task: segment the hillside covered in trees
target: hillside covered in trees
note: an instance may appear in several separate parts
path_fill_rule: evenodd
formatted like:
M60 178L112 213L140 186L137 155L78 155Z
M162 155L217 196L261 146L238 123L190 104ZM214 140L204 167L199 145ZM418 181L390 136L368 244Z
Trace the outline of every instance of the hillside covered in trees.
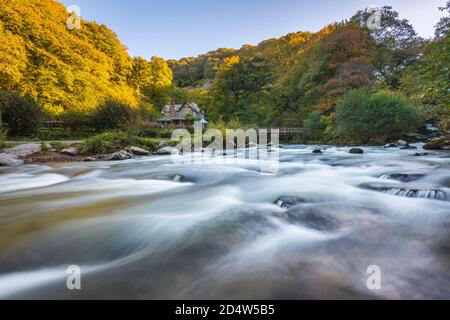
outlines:
M57 1L49 0L0 0L0 89L15 92L33 97L52 115L59 115L70 112L89 113L108 97L134 107L142 103L157 103L165 90L172 82L172 73L163 60L155 57L150 62L140 58L132 58L114 32L103 25L82 20L79 29L68 29L67 24L70 15L65 7Z
M436 27L435 39L423 39L418 36L411 24L390 7L383 7L381 11L381 29L371 29L366 26L372 12L365 10L360 11L346 21L329 25L318 33L298 32L276 39L267 40L255 46L245 45L239 50L221 49L193 58L186 58L179 61L168 61L174 73L174 82L188 96L199 96L207 101L209 116L217 120L221 119L226 122L236 119L245 123L265 126L270 125L305 126L304 140L336 140L340 126L344 127L342 116L336 114L337 102L353 90L363 90L356 104L363 105L377 93L380 100L392 101L405 106L404 123L396 123L397 127L404 127L401 133L415 130L426 121L436 122L445 130L450 130L449 78L449 19L444 17ZM385 117L395 120L398 116L388 112L395 108L386 108ZM449 13L450 7L449 3L442 10ZM372 123L370 117L366 119L366 127ZM346 141L354 139L343 137Z
M450 130L449 69L450 43L448 15L438 23L435 39L421 39L410 24L389 6L381 9L381 28L373 29L366 27L372 13L364 9L345 21L328 25L318 32L295 32L277 39L269 39L257 45L244 45L240 50L221 48L193 58L166 61L160 58L131 57L114 32L103 25L81 19L81 28L68 29L67 22L71 15L63 5L53 0L0 0L0 115L3 114L3 124L12 132L18 114L34 114L22 110L7 113L16 106L28 105L10 94L26 97L30 107L39 106L48 117L89 117L100 113L101 128L114 129L124 118L128 125L133 113L126 110L140 110L139 117L147 119L156 118L163 105L172 99L179 102L194 101L205 110L212 126L238 125L245 126L288 126L305 128L299 138L304 142L377 143L416 132L429 120L444 130ZM450 13L449 1L443 11Z

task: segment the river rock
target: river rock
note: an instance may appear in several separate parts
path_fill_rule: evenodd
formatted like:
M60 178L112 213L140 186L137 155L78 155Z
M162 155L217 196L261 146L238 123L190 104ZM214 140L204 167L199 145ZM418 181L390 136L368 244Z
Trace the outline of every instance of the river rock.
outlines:
M282 208L283 208L287 209L294 206L298 204L304 203L308 202L306 200L300 197L294 196L282 196L280 197L273 203Z
M425 144L423 148L426 150L444 150L445 147L450 146L450 140L449 140L446 138L437 138L439 139L434 139Z
M366 183L361 185L362 188L377 191L383 192L389 194L403 197L414 198L422 198L440 200L446 200L447 196L445 192L438 186L418 184L401 183Z
M141 156L145 156L150 154L150 152L144 149L137 147L133 146L129 148L129 151L134 155Z
M82 160L85 162L94 162L97 160L95 158L91 157L86 157L86 158Z
M415 153L414 156L418 157L427 156L430 154L428 153L424 152L426 153Z
M61 154L72 156L77 156L79 154L76 148L74 147L68 147L70 148L66 148L61 150Z
M409 145L407 141L403 140L398 140L397 143L398 145L403 146L408 146Z
M423 174L419 174L393 173L387 173L382 175L379 179L384 180L394 180L402 182L410 182L419 180L425 177L425 175Z
M364 154L364 150L360 148L353 148L351 149L350 149L349 153L354 154Z
M393 143L389 143L385 145L384 144L384 148L397 148L398 146L398 145Z
M418 149L417 147L408 145L406 146L404 146L399 149L405 150L409 150L407 149L414 150Z
M160 149L155 153L158 155L170 155L176 153L174 154L179 154L179 150L177 148L171 147L165 147Z
M31 155L42 151L41 146L41 144L33 143L29 143L27 144L23 144L16 146L12 148L4 149L3 152L7 154L14 155L18 157L26 157Z
M315 154L322 154L324 153L320 150L316 149L315 151L314 149L312 153Z
M109 161L114 161L132 159L134 155L124 150L120 150L120 151L114 153L108 157L107 158L106 160Z
M24 163L23 160L18 159L18 158L16 155L12 154L6 154L2 153L1 155L0 153L0 166L19 166L23 164Z
M185 183L190 182L188 183L193 183L194 181L194 179L193 179L189 177L189 178L183 175L179 174L175 174L171 176L170 179L175 182Z

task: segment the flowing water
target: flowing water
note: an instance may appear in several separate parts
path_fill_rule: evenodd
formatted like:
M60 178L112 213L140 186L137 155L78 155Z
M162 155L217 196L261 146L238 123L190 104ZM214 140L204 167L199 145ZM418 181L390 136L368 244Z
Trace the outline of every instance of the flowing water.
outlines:
M327 147L321 155L312 154L313 146L285 146L280 151L279 171L273 174L263 173L255 160L222 161L212 158L192 164L172 163L170 156L154 156L119 162L34 165L0 169L0 298L81 299L308 299L450 298L450 153L436 152L424 157L413 156L418 151L366 147L364 156L348 154L349 148ZM70 264L81 267L81 290L67 290L67 268ZM378 266L381 271L381 288L373 291L367 287L368 266Z

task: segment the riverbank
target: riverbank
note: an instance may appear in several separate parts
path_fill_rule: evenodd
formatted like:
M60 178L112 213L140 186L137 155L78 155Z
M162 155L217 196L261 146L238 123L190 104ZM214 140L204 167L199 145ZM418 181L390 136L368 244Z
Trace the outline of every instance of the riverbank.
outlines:
M0 166L17 166L25 164L60 162L79 162L112 161L132 159L136 157L154 155L168 155L172 154L173 148L177 143L166 139L152 138L144 138L121 132L108 132L82 140L56 141L51 142L47 141L22 142L18 141L7 141L2 144L7 147L0 149ZM417 139L401 140L395 141L379 147L383 147L387 149L401 149L418 150L416 156L426 156L427 152L421 152L419 147L412 145L418 142L424 142L423 150L435 150L450 151L450 138L440 135L435 135L424 138L423 141ZM364 153L362 149L356 147L350 149L349 153L360 154ZM313 154L323 154L322 150L313 150ZM205 147L210 143L205 143Z

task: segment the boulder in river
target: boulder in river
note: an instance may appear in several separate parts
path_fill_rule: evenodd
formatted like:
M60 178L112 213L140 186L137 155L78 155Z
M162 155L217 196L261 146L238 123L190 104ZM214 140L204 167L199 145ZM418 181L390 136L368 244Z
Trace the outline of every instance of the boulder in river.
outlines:
M399 149L405 150L409 150L407 149L413 150L418 149L417 147L409 145L407 145L402 147Z
M129 153L129 152L124 150L120 150L120 151L114 153L109 156L106 160L109 161L114 161L131 159L134 157L133 154Z
M405 147L403 146L407 146L409 145L407 141L403 140L398 140L397 143L399 145Z
M312 153L315 154L323 154L323 152L321 150L317 149L315 151L314 149Z
M432 140L425 144L423 148L426 150L444 150L445 147L450 146L450 140L449 140L446 138L440 138Z
M306 200L300 197L294 196L282 196L280 197L273 203L280 207L286 209L302 203L306 203Z
M170 179L175 182L185 183L188 182L194 182L194 180L183 175L179 174L175 174L171 176Z
M97 160L95 158L91 157L87 157L82 160L85 162L94 162Z
M1 153L0 156L0 166L19 166L23 164L24 163L23 160L19 159L18 158L17 156L13 154L9 154Z
M398 145L393 143L389 143L385 145L384 144L384 148L397 148L398 146Z
M430 154L428 153L424 152L426 153L415 153L414 156L419 157L427 156Z
M3 152L7 154L14 155L18 157L26 157L31 155L42 151L41 144L35 143L26 143L28 144L23 144L16 146L12 148L4 149Z
M351 149L350 149L349 153L352 154L364 154L364 150L360 148L353 148Z
M77 156L79 154L77 149L74 147L68 147L70 148L66 148L61 150L61 154L72 156Z
M129 150L133 155L140 156L145 156L150 154L150 152L144 149L138 147L132 146L129 149Z

